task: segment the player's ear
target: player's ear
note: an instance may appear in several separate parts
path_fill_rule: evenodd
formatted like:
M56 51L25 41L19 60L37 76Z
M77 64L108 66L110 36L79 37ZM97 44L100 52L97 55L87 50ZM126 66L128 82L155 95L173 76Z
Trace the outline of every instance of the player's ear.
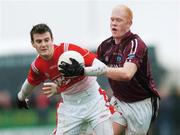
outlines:
M35 45L33 41L31 41L32 46L35 48Z
M52 41L53 43L54 39L52 36Z
M130 28L132 24L132 21L128 21L127 23L127 27Z

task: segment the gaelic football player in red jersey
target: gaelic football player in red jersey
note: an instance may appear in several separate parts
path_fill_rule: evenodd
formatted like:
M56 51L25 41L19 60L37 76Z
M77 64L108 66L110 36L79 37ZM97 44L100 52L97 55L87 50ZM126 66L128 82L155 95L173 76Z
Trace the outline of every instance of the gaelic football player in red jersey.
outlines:
M124 5L119 5L113 8L110 20L110 25L112 36L101 43L97 51L98 59L108 66L105 69L104 75L107 76L114 95L111 100L111 102L122 115L114 113L112 117L114 130L114 135L119 135L124 129L126 135L146 135L150 127L151 123L157 115L157 112L159 104L159 95L156 88L154 80L153 80L149 61L148 54L148 48L141 38L137 34L133 34L130 30L132 24L133 14L130 8ZM68 67L72 70L73 65ZM83 70L86 71L86 68ZM66 66L66 70L68 69Z
M78 52L84 57L84 61L85 66L89 66L96 65L95 67L99 66L102 70L105 65L101 63L98 59L96 59L94 54L85 49L73 44L63 43L56 45L53 44L53 35L50 28L45 24L36 24L32 29L30 33L32 45L36 50L38 54L37 58L32 62L27 78L23 84L22 87L17 96L17 104L19 108L24 108L28 109L28 106L26 100L33 90L34 87L47 80L51 80L53 82L44 83L43 89L48 98L57 93L61 93L63 103L60 107L61 109L57 108L57 128L56 135L79 135L81 127L84 122L89 122L93 129L96 135L113 135L112 123L110 119L111 114L108 108L106 107L104 98L99 92L100 87L97 82L95 77L89 77L82 75L74 78L64 76L58 69L58 59L60 55L64 52L69 50L73 50ZM91 71L96 69L88 69L87 73L91 73Z

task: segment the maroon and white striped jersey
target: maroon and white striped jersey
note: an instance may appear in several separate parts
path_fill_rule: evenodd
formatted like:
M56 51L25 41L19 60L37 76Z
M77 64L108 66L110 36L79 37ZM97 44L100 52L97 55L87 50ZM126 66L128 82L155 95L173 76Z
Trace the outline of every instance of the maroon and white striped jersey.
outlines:
M120 44L115 44L113 37L111 37L102 42L98 48L97 53L99 61L100 60L110 67L123 67L124 63L127 62L131 62L136 64L138 69L134 76L131 80L126 82L124 81L116 81L109 78L109 82L113 91L115 97L122 101L129 102L139 101L152 96L154 95L159 96L153 79L148 56L148 48L142 40L138 35L134 34L129 31L129 32L125 34Z

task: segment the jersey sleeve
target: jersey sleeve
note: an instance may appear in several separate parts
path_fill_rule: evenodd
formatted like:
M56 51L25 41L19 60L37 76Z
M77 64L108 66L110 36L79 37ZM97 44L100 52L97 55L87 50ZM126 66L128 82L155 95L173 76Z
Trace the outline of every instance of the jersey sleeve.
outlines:
M31 85L35 86L39 84L45 80L45 77L43 76L35 65L35 63L34 61L31 65L28 75L27 79L28 77L28 81Z
M84 57L85 65L86 66L91 66L93 62L93 61L96 57L96 55L95 54L91 52L86 49L82 48L79 46L72 44L69 45L69 50L77 51L78 52Z
M143 42L138 40L139 39L135 39L131 41L130 45L129 45L127 50L128 50L126 53L126 62L131 62L136 64L137 66L138 67L139 67L143 60L143 58L145 54L147 51L147 47Z

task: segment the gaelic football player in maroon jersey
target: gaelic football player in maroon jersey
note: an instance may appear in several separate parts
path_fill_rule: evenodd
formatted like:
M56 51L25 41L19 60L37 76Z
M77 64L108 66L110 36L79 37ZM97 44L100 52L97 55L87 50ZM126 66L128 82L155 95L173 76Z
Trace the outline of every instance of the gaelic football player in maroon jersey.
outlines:
M114 7L110 18L110 25L112 36L102 42L98 48L97 53L99 61L100 60L107 65L106 69L102 69L104 73L103 74L108 77L110 85L113 91L114 96L112 97L111 102L116 108L120 113L114 113L112 117L115 135L119 135L124 129L126 134L127 135L146 135L150 127L151 123L157 115L157 112L159 104L159 95L157 92L156 86L152 76L148 55L148 48L141 38L137 34L133 34L130 30L132 24L133 16L131 9L124 5L119 5ZM97 73L91 73L91 75L98 75L96 70L93 71ZM75 66L69 66L70 70ZM86 75L87 68L84 69ZM97 71L101 72L100 67ZM73 72L71 75L73 76Z
M137 34L133 34L130 30L132 24L133 16L131 9L124 5L119 5L113 8L110 20L110 25L112 36L101 43L101 44L98 48L97 54L99 59L103 62L109 67L107 70L106 75L109 79L109 82L113 91L114 97L112 97L111 102L112 104L116 104L116 109L123 114L120 116L113 115L112 119L114 120L114 128L115 134L120 134L124 128L127 135L146 135L150 127L151 122L154 118L157 112L157 108L159 105L158 101L159 95L154 81L152 77L151 69L148 56L148 48L141 38Z

